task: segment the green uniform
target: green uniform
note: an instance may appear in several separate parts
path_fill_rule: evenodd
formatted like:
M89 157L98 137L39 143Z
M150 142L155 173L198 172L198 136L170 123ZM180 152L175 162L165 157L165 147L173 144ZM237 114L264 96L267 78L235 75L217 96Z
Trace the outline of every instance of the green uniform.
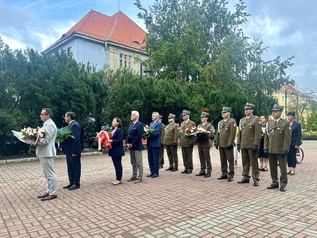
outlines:
M189 138L184 138L186 129L196 126L196 125L193 121L189 120L185 121L184 120L181 124L180 138L180 142L182 151L183 163L184 163L185 171L192 172L193 168L193 161L192 156L193 152L194 140L189 139Z
M210 123L206 122L207 123L201 124L197 127L199 127L211 132L210 136L206 137L197 137L196 142L197 140L198 148L198 152L200 161L201 169L199 174L206 174L206 170L209 175L211 174L212 168L210 154L211 141L210 139L212 135L213 131L213 127Z
M269 159L270 171L272 180L272 184L279 185L277 166L279 161L280 173L281 171L280 182L281 186L285 187L287 184L287 156L281 157L281 153L283 150L287 152L289 151L291 139L291 129L289 121L281 118L277 120L271 120L267 123L265 136L264 143L264 149L269 151Z
M177 148L179 133L178 126L179 125L174 122L170 123L165 127L165 134L164 138L163 143L166 149L167 154L169 161L169 169L178 169L178 159Z
M160 167L163 168L164 162L164 144L163 146L164 142L165 130L165 126L162 122L161 140L160 155L159 159Z
M245 117L240 120L239 127L239 131L238 136L237 143L241 148L241 153L243 169L242 175L244 180L249 180L250 178L249 174L250 170L250 164L252 168L252 176L254 181L259 181L259 172L258 159L258 155L257 151L254 151L253 148L254 146L258 147L260 142L261 128L259 122L259 116L250 115L249 117Z
M229 119L224 120L226 119L221 120L218 124L218 129L217 136L215 140L215 145L219 147L219 151L221 164L222 176L228 176L232 178L234 177L234 160L233 149L234 141L236 134L236 123L234 119L228 118ZM229 174L228 171L228 164L226 163L229 163ZM233 146L232 147L228 148L229 145Z

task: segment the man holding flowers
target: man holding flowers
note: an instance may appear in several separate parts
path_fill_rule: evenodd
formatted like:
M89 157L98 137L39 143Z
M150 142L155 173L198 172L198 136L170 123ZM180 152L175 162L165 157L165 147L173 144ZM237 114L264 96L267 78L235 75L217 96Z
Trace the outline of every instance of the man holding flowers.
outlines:
M57 198L57 182L55 173L54 168L54 159L56 156L55 140L57 133L57 128L54 122L51 118L52 118L53 114L52 110L49 108L43 108L41 112L40 117L41 121L44 122L42 127L39 132L44 132L45 136L40 138L36 145L34 142L34 144L36 147L36 155L39 159L43 168L44 173L47 185L46 184L47 190L43 195L37 196L43 201L45 201Z
M66 123L68 123L68 128L72 133L72 137L68 137L63 143L63 150L66 155L67 168L68 172L69 183L68 185L63 187L63 189L73 190L78 189L80 188L81 166L81 156L82 148L80 140L81 136L81 128L78 122L75 120L76 116L74 112L66 112L64 118Z

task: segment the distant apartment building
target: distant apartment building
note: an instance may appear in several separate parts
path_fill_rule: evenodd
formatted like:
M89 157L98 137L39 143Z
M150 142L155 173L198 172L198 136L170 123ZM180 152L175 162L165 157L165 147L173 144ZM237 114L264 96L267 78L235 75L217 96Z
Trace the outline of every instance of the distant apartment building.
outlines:
M149 57L144 49L144 40L146 36L146 32L141 28L122 12L120 11L112 16L108 16L92 10L85 16L58 40L44 51L44 53L49 53L63 49L65 50L69 48L71 49L74 58L77 62L87 64L88 62L96 67L97 71L107 67L114 71L121 68L129 69L136 73L140 73L140 63Z

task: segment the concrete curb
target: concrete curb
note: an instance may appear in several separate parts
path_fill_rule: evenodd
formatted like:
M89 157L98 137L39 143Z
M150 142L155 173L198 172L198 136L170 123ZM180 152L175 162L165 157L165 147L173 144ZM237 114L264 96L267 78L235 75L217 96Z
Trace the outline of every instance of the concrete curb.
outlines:
M39 158L37 157L31 157L27 158L13 159L4 160L0 160L0 165L3 164L17 163L24 162L28 162L39 161ZM97 151L93 151L95 152L85 152L80 155L83 157L88 156L101 155L104 153ZM58 155L57 154L56 159L64 159L66 158L65 155Z

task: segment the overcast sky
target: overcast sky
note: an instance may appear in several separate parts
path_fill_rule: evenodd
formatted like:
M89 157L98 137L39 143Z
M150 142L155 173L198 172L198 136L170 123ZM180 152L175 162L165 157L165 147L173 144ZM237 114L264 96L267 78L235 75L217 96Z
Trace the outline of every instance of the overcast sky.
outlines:
M293 62L294 66L286 72L298 83L300 89L304 89L309 88L317 93L317 0L245 0L247 7L247 12L252 15L248 18L248 23L243 27L245 34L253 38L255 37L263 41L263 45L269 47L264 57L267 60L280 56L284 59L295 55ZM41 52L56 41L78 21L92 9L107 15L114 15L119 9L139 25L144 28L143 22L137 16L138 10L133 0L110 0L0 0L0 36L5 43L9 45L11 49L31 47ZM141 3L146 7L153 4L154 0L141 0ZM238 0L229 0L231 4Z

